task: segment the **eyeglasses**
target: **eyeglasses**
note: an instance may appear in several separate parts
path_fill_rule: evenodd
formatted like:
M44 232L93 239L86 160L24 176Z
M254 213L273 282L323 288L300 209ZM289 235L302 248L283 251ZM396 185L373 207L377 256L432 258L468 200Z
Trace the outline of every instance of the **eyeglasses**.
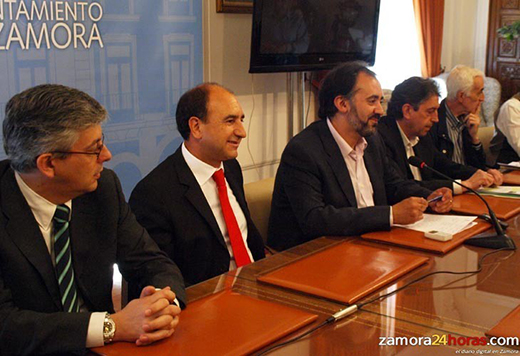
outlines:
M102 134L101 142L101 146L100 147L97 151L93 152L75 151L54 151L50 153L70 154L80 154L91 155L95 155L97 160L99 160L99 157L105 146L104 143L105 136Z

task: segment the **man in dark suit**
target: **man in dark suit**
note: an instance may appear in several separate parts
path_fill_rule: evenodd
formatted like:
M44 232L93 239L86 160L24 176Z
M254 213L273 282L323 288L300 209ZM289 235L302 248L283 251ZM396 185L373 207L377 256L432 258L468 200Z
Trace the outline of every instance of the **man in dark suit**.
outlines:
M437 85L433 80L416 77L411 77L395 87L388 105L388 116L382 118L378 127L378 131L385 143L389 159L396 164L400 173L404 177L418 181L421 185L430 189L436 189L440 187L447 187L453 190L456 195L466 190L448 180L441 179L428 170L421 170L408 164L408 157L416 156L423 160L427 165L454 179L463 179L462 183L474 189L496 183L492 175L476 168L455 163L436 149L428 132L434 123L438 122L437 112L439 105L439 93Z
M59 85L40 85L16 95L7 103L3 128L4 148L10 160L0 162L0 355L80 352L90 347L100 346L111 341L129 341L141 346L170 336L178 322L179 307L171 303L175 300L183 305L185 301L184 286L179 270L161 251L135 219L124 199L119 181L112 171L103 169L103 163L112 157L104 142L100 124L106 119L107 112L97 101L81 91ZM132 281L142 289L141 296L115 314L111 298L113 266L116 262L125 279Z
M388 230L392 224L407 224L420 220L428 205L426 198L443 195L442 200L429 205L434 211L445 212L451 209L451 190L442 187L433 193L410 180L403 180L387 159L384 144L378 135L374 135L378 121L384 111L381 106L382 90L374 74L360 63L352 62L340 66L329 72L323 82L319 95L319 115L321 120L312 124L291 140L284 151L276 177L269 227L268 244L276 249L285 249L323 235L358 235L369 231Z
M480 123L480 113L481 105L485 98L484 89L484 74L479 70L462 65L459 65L452 69L447 79L447 98L442 101L438 110L438 122L433 125L430 132L435 147L450 160L460 164L472 166L486 171L493 176L495 181L503 181L503 176L497 169L487 169L484 149L477 134Z
M177 107L176 118L178 129L185 141L177 151L158 166L135 187L130 199L130 204L138 220L148 231L152 237L179 267L188 286L205 280L265 257L263 241L251 218L245 199L241 169L236 159L240 142L247 135L243 126L244 113L235 96L226 89L216 84L202 84L185 93L180 99Z

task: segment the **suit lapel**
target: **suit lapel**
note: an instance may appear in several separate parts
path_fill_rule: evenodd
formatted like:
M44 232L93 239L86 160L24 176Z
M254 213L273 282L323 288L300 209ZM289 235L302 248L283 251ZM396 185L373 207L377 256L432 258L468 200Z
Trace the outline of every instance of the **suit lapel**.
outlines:
M351 179L345 161L337 144L329 129L325 120L321 122L317 122L319 133L324 149L328 156L328 162L332 169L341 188L347 199L352 207L357 207L357 203Z
M248 209L246 200L243 192L243 188L235 175L230 165L229 166L228 161L224 162L226 180L229 185L243 212L248 220Z
M48 290L58 309L62 308L60 299L60 295L54 268L50 255L39 227L32 212L19 188L14 176L14 172L10 169L4 176L1 182L2 206L2 210L7 217L6 231L10 237L30 263L31 263L41 276Z
M173 163L178 176L179 182L186 187L185 196L186 198L207 222L213 231L214 235L218 238L219 242L227 249L227 247L217 222L209 205L198 183L183 157L181 149L180 147L173 156Z
M84 285L82 281L88 281L88 278L81 278L87 273L89 268L95 268L95 261L92 260L92 256L101 256L102 252L95 252L97 246L94 238L97 236L103 236L103 234L98 233L97 228L99 225L96 218L100 216L97 211L98 207L96 203L88 203L89 194L77 198L72 201L72 215L70 225L70 235L72 258L76 284L84 301L92 303L90 298L89 291L96 290L96 286L92 286Z
M369 137L367 140L368 144L366 148L363 156L365 165L372 185L373 191L373 197L375 205L386 205L386 195L384 181L384 172L381 172L382 165L378 164L379 156L378 158L376 143L373 138Z
M396 158L399 162L398 163L400 166L405 168L408 179L413 179L413 175L411 171L410 167L407 161L407 156L405 147L399 130L398 125L396 120L392 119L393 120L388 120L388 126L392 135L391 139L397 150L396 154Z

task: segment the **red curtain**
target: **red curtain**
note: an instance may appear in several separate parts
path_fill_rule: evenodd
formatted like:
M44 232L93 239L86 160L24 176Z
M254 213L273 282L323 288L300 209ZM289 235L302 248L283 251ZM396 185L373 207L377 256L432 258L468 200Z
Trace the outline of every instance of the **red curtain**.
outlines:
M418 32L421 51L421 67L423 77L432 77L441 73L441 56L443 29L444 7L444 0L413 0L415 16Z

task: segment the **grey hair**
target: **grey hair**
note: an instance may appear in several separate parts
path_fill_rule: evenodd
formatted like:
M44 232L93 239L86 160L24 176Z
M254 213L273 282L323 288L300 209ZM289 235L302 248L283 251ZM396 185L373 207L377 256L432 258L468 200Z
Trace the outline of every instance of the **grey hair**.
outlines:
M474 83L474 78L479 76L483 78L485 77L484 73L477 69L462 65L458 65L452 69L448 77L446 82L448 94L447 96L448 100L454 100L456 97L458 92L462 91L466 96L470 91Z
M94 125L100 124L107 119L107 113L104 107L92 97L79 90L56 84L45 84L30 88L12 97L6 105L3 127L3 143L5 151L11 161L11 166L15 171L26 173L35 169L37 157L44 153L51 153L55 151L69 151L79 137L80 132ZM55 154L64 158L67 154Z

